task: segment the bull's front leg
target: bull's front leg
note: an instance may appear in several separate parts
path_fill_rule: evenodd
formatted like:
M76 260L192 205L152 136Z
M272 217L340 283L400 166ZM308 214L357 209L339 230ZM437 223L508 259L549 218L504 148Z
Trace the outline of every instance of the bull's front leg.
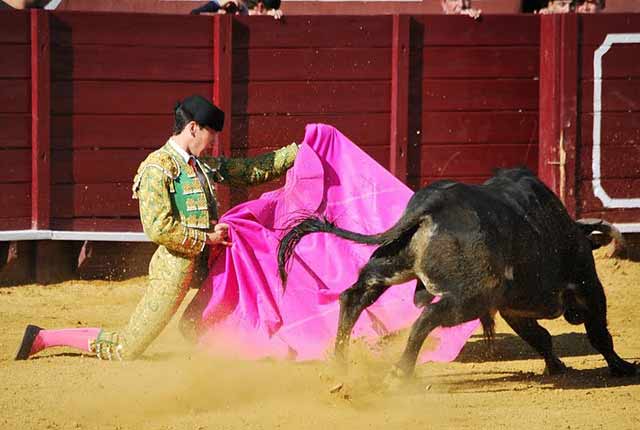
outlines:
M613 341L607 326L607 303L604 290L596 272L595 264L590 249L582 249L582 255L578 256L575 272L574 284L578 286L575 292L580 302L584 302L584 324L589 341L596 350L601 353L607 362L611 374L615 376L631 376L637 374L637 366L620 358L614 350Z
M628 362L618 356L613 347L613 342L610 334L606 326L606 321L599 318L588 318L585 324L587 335L592 345L597 351L601 353L607 362L610 371L613 376L634 376L637 372L637 366L633 363Z
M503 318L514 331L517 334L538 352L542 356L545 361L545 374L554 375L565 373L567 369L566 365L557 357L553 351L551 336L547 330L538 324L537 320L529 318L514 317L500 312Z
M607 327L606 314L606 300L602 286L599 281L595 280L592 284L586 284L592 288L586 289L587 314L585 321L586 332L591 344L606 360L610 371L613 376L634 376L637 372L637 366L633 363L628 362L619 357L614 350L612 338Z

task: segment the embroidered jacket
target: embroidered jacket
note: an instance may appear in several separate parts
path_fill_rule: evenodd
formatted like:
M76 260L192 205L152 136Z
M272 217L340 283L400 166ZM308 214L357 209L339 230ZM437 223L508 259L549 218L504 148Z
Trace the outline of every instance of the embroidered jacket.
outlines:
M173 251L192 257L200 253L204 248L206 240L206 233L217 216L214 183L221 183L235 185L254 185L269 181L280 176L293 165L298 149L297 145L293 144L272 152L253 158L200 157L197 161L201 170L205 173L207 190L203 188L194 170L168 142L159 149L151 153L141 164L134 179L133 190L133 197L139 199L140 215L144 230L151 240ZM212 197L213 202L207 201L207 193ZM208 203L212 203L211 215Z

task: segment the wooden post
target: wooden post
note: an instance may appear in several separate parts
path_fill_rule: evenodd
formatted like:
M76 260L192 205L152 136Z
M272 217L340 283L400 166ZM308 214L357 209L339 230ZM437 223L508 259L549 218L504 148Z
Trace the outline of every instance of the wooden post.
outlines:
M213 36L214 40L213 49L214 80L213 97L214 103L225 112L225 122L218 147L214 149L214 155L218 156L222 155L227 157L231 156L232 142L231 143L232 115L232 39L233 18L229 15L216 15L214 18L214 27ZM230 208L231 200L230 190L227 186L217 187L217 192L220 214L222 214Z
M562 15L540 15L541 22L540 41L540 61L539 150L538 173L540 177L561 199L572 216L576 216L576 188L577 182L576 157L578 121L578 83L579 79L578 58L578 14L564 14Z
M539 146L538 175L555 193L559 195L559 178L557 166L559 166L558 142L560 134L559 119L559 104L557 103L559 88L559 65L561 40L560 39L560 15L540 15L540 45L539 108Z
M33 9L30 11L31 49L31 100L32 122L32 184L31 188L32 198L32 229L48 229L50 224L50 179L51 170L50 163L51 159L50 142L50 26L49 15L46 11Z
M390 171L399 179L405 183L407 182L407 154L408 140L409 76L410 26L410 16L393 15L392 51L391 56L391 93L390 126Z

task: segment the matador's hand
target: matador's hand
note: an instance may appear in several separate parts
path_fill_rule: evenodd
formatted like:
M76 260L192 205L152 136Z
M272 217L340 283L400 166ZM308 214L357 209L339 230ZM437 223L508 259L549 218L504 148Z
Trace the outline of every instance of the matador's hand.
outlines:
M229 227L228 224L223 223L219 223L214 226L214 231L210 233L207 233L207 239L206 243L209 245L216 246L221 245L226 246L230 246L232 245L228 238L228 231Z

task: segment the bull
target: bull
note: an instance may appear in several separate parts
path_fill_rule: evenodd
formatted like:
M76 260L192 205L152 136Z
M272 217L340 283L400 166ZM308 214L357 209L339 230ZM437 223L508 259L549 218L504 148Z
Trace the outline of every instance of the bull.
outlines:
M372 304L392 285L416 280L415 305L425 307L412 326L403 354L392 370L392 375L402 378L412 375L418 354L428 334L438 326L449 327L479 318L487 339L493 339L495 316L497 312L518 335L541 355L545 362L545 374L565 373L567 368L554 352L550 334L536 320L563 317L572 325L584 324L589 341L605 359L612 375L620 376L636 374L636 365L621 358L615 351L607 323L606 297L596 271L592 250L598 243L590 237L595 231L610 236L617 231L608 223L574 221L556 195L526 168L499 169L494 176L481 185L472 185L446 180L433 183L413 195L399 220L388 230L378 234L368 235L347 231L324 219L313 216L303 219L282 238L278 252L280 276L286 286L286 265L300 239L309 233L326 232L358 243L378 245L353 285L341 293L338 329L335 344L335 359L345 365L351 331L363 310ZM435 295L441 299L431 304Z

